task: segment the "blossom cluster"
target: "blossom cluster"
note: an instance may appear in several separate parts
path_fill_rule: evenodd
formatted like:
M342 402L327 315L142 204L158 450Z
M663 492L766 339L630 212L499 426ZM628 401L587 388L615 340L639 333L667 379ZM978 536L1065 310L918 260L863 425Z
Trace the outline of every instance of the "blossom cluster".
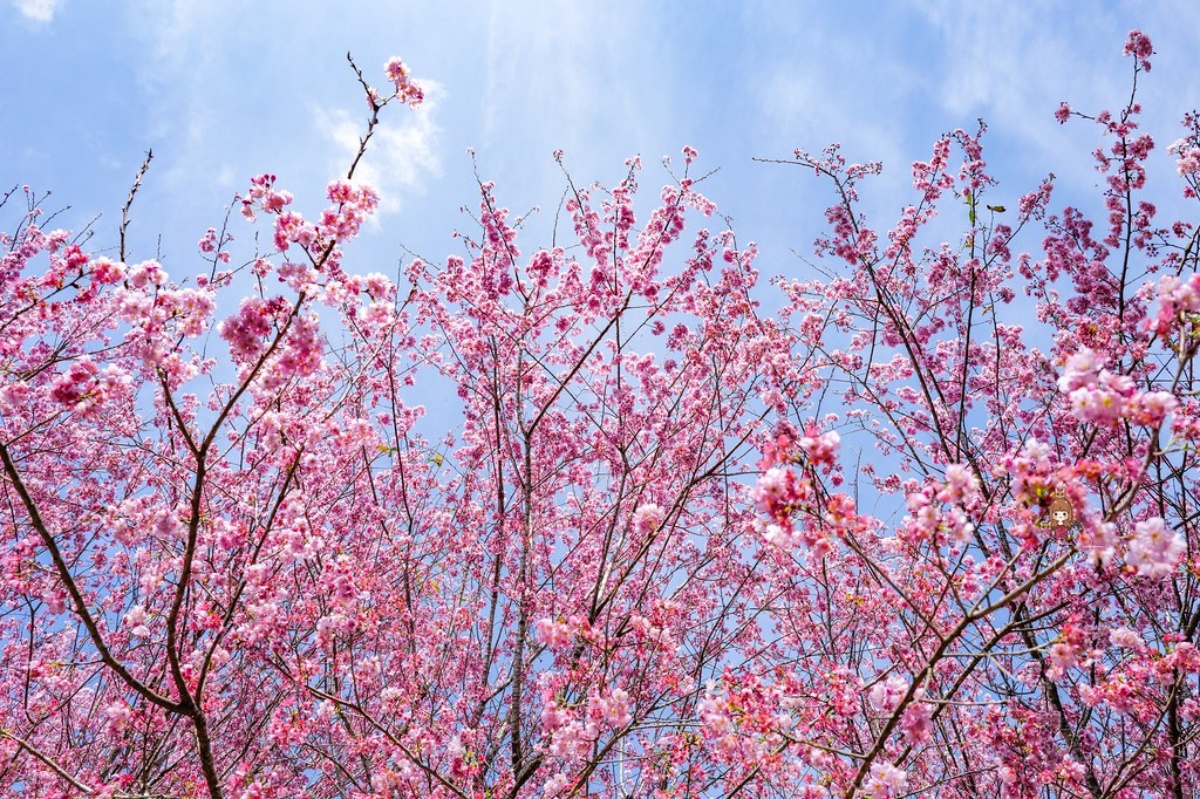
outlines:
M873 799L896 799L907 795L908 776L906 771L897 767L891 763L880 762L872 765L869 778L864 785L864 791Z
M903 520L896 537L909 544L932 542L939 546L947 542L962 543L971 540L976 525L969 519L979 510L981 499L978 477L964 464L952 464L946 467L944 482L929 481L922 490L908 493L906 499L909 514Z
M1177 171L1182 177L1200 173L1200 146L1194 140L1181 138L1168 147L1168 152L1177 156Z
M1183 280L1173 275L1166 275L1159 280L1157 288L1159 309L1151 328L1160 336L1171 337L1180 329L1190 329L1189 323L1193 322L1200 311L1200 273L1194 273L1189 279Z
M1166 417L1178 407L1178 400L1168 391L1138 391L1132 378L1125 375L1114 374L1103 367L1104 359L1087 347L1083 347L1067 359L1064 373L1058 380L1059 391L1069 396L1073 412L1080 420L1103 425L1113 425L1124 419L1142 425L1154 427L1161 425Z
M1125 562L1135 569L1138 575L1159 579L1169 577L1187 549L1187 545L1180 533L1168 530L1162 517L1153 517L1136 523L1134 532L1129 540Z
M85 357L72 363L66 371L58 375L51 384L50 398L86 416L96 411L112 396L125 394L133 382L132 377L118 366L110 364L102 370L92 359Z
M1137 29L1132 29L1122 51L1125 55L1134 57L1138 66L1145 71L1150 71L1151 65L1149 57L1155 53L1151 40L1145 33Z
M786 426L763 445L763 457L758 464L762 471L749 496L768 520L756 522L760 532L768 542L787 548L802 542L812 546L823 537L810 522L816 520L836 527L854 522L854 501L843 495L824 496L817 489L814 480L818 471L831 475L835 485L841 482L841 475L835 472L840 441L839 433L832 430L822 433L811 422L800 436ZM799 532L795 525L797 514L812 516ZM801 469L800 473L792 469L793 464Z
M394 89L394 97L414 108L420 105L424 99L424 92L421 86L411 77L409 69L400 58L393 57L385 65L385 72L388 80L392 82Z

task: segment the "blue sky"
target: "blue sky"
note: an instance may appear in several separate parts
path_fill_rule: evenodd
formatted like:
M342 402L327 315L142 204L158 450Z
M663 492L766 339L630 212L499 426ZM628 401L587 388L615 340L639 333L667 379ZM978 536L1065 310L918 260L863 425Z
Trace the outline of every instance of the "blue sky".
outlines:
M274 172L306 210L319 208L323 186L344 171L366 107L344 57L347 50L381 84L384 60L398 54L427 85L429 102L418 114L392 107L367 165L385 200L384 212L347 265L356 271L393 271L402 245L435 260L457 250L450 231L469 225L458 208L476 205L469 148L475 148L481 176L496 181L501 202L519 213L538 205L547 226L564 184L550 153L560 147L577 182L616 182L627 157L641 153L647 166L641 183L651 193L665 180L657 161L688 143L700 149L702 166L722 170L705 185L742 238L759 241L764 274L798 273L793 249L808 255L830 197L826 187L796 169L754 163L753 156L789 157L793 149L841 142L850 160L882 159L886 172L865 195L870 209L887 215L902 204L909 162L926 157L934 136L984 116L991 127L989 160L1004 182L994 201L1014 199L1052 170L1068 196L1097 183L1086 154L1097 138L1087 124L1056 125L1052 113L1061 99L1087 110L1118 106L1128 92L1129 63L1119 52L1130 27L1149 32L1159 53L1141 94L1164 164L1180 113L1200 105L1200 72L1194 68L1200 5L1192 2L957 2L575 2L319 2L4 0L0 10L0 90L6 124L0 126L0 183L51 190L73 228L98 215L97 242L113 244L122 200L147 147L157 155L134 214L135 256L162 254L172 273L188 272L196 241L253 173Z

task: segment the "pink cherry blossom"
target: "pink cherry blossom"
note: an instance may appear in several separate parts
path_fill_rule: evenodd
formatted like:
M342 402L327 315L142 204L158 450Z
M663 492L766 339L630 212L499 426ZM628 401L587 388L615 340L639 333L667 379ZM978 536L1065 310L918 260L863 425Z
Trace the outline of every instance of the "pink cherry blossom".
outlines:
M837 147L793 156L804 191L829 198L811 270L761 282L756 250L725 227L688 146L656 191L636 156L609 187L566 178L558 238L541 243L486 179L447 259L407 261L389 278L353 248L380 201L349 169L313 196L268 173L250 178L232 226L206 223L191 260L145 260L51 229L33 191L14 193L0 254L0 654L0 794L25 796L386 797L615 797L1192 796L1200 789L1200 652L1197 648L1200 287L1195 261L1198 118L1189 113L1169 158L1157 159L1136 98L1154 47L1136 30L1126 44L1135 84L1110 111L1058 110L1058 122L1086 123L1099 141L1068 164L1098 169L1098 188L1065 208L1049 177L1021 190L997 182L986 126L944 134L911 166L909 187L864 203L880 164L851 162ZM418 105L424 93L396 58L379 92L357 71L369 110L365 142L390 103Z
M1166 529L1164 520L1160 517L1155 517L1138 522L1128 544L1128 549L1125 560L1130 566L1134 567L1139 575L1157 579L1169 576L1174 570L1180 558L1186 550L1187 546L1182 536L1177 532L1172 532Z
M865 793L873 799L893 799L906 795L908 782L906 772L888 763L879 763L872 766L869 779L864 786Z

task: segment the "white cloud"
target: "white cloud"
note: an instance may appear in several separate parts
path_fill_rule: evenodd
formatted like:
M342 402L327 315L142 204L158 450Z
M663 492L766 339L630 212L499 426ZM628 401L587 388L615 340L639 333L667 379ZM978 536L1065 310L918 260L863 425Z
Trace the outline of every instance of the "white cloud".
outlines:
M1099 129L1078 119L1061 126L1054 122L1052 114L1062 100L1083 113L1094 114L1105 108L1115 110L1129 98L1132 63L1121 55L1128 29L1139 27L1150 33L1155 44L1154 70L1138 81L1138 99L1145 109L1137 122L1162 144L1176 137L1178 116L1191 105L1181 105L1179 98L1196 97L1198 83L1188 58L1194 49L1191 39L1200 15L1182 6L1167 15L1152 5L1129 2L1110 3L1082 14L1051 0L1012 3L1005 0L980 0L967 4L946 0L912 0L913 9L939 37L940 49L933 75L935 95L942 110L962 122L972 116L983 115L993 130L990 142L1002 140L1021 155L1004 158L1005 166L1026 168L1025 182L1053 170L1061 192L1073 187L1083 194L1065 201L1073 203L1092 197L1087 187L1095 185L1094 162L1087 153L1100 142Z
M63 0L13 0L13 6L27 19L34 22L43 24L51 22L53 18L62 5Z
M388 108L368 145L366 155L356 168L355 180L373 187L381 196L381 214L399 210L406 195L424 192L426 176L440 176L441 168L437 147L439 128L435 121L436 109L445 89L435 81L420 79L426 100L416 110L410 110L402 106ZM358 150L360 137L365 131L364 115L338 109L317 109L316 118L320 132L336 147L331 176L344 174Z

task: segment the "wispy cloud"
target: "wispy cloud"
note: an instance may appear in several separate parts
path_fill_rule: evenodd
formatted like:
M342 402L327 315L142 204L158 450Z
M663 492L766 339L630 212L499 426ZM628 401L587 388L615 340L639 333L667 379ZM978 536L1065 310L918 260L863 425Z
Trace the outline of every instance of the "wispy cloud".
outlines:
M1192 50L1190 37L1200 19L1196 10L1181 6L1169 15L1150 13L1149 8L1132 2L1106 4L1083 15L1068 12L1061 4L1046 0L1017 4L1000 0L982 0L967 4L944 0L915 0L913 10L935 31L940 45L933 69L935 94L942 111L962 120L978 114L992 126L993 138L1021 151L1021 157L1006 160L1010 167L1020 165L1041 175L1052 170L1060 179L1059 185L1087 186L1094 183L1094 163L1085 153L1099 142L1099 130L1076 119L1063 127L1053 122L1053 113L1061 100L1090 115L1128 101L1132 64L1120 54L1128 29L1141 26L1151 34L1159 54L1153 58L1155 70L1138 82L1138 97L1145 110L1138 123L1162 142L1174 137L1179 113L1186 109L1178 99L1195 96L1198 84L1193 70L1179 56Z
M29 20L37 23L44 24L51 22L63 4L63 0L13 0L13 4L19 13Z
M356 169L355 179L373 187L381 196L381 213L399 211L406 197L424 192L426 178L441 175L441 164L438 152L439 127L436 121L437 107L446 90L439 83L429 80L420 80L426 96L423 104L412 112L404 108L388 108L392 113L381 122L368 146L367 153ZM344 172L358 150L364 124L362 116L340 108L316 110L317 125L323 136L335 146L336 152L331 160L332 175Z

